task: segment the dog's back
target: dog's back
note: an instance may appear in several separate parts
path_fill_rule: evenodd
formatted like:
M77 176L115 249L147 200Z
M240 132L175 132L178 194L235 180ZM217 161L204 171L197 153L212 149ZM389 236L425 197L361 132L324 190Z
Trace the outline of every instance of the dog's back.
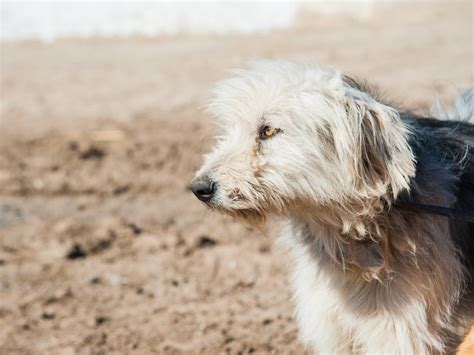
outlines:
M474 318L474 223L463 218L471 218L474 213L474 88L462 92L456 101L454 107L448 110L442 110L438 104L435 113L438 118L428 118L414 117L406 113L403 118L413 129L413 136L411 144L417 160L417 174L413 182L415 188L408 198L415 202L428 203L445 200L447 195L450 195L452 203L449 207L453 210L462 214L457 218L451 218L450 223L451 236L462 258L466 271L466 276L463 295L460 301L460 312L464 313L471 312L470 316ZM416 186L430 186L434 188L428 194L431 200L423 201L423 192L418 192ZM434 181L443 183L435 187Z

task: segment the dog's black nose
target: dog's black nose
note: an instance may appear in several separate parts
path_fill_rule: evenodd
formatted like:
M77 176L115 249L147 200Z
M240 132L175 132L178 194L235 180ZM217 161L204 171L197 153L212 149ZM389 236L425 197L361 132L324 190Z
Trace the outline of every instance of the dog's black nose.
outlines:
M204 176L197 179L192 182L190 186L190 189L198 199L204 202L207 202L211 200L213 195L215 191L215 184L208 176Z

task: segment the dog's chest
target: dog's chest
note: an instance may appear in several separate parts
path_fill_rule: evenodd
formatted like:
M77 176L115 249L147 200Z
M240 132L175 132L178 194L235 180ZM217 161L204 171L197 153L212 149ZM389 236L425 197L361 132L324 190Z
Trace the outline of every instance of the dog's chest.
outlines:
M344 352L350 348L348 332L346 318L349 313L345 308L339 292L335 287L331 279L332 275L318 266L318 255L314 253L309 246L301 242L296 236L300 231L293 228L287 228L281 238L291 255L291 281L294 301L296 309L296 316L300 329L300 336L303 342L319 348L326 348L326 344L314 344L330 342L334 339L338 339L341 352ZM315 339L315 334L325 334L323 338Z
M303 342L321 353L426 353L426 343L435 349L442 349L442 343L439 337L430 333L427 321L425 304L416 298L406 299L404 304L391 312L381 308L364 315L359 304L376 305L374 295L358 291L354 284L344 282L345 274L334 265L325 264L327 256L316 247L299 237L308 230L289 224L284 229L281 239L291 254L292 283L293 295L296 308L296 316L300 330L300 337ZM348 294L359 301L358 306L347 297ZM398 338L393 336L394 332L398 333Z

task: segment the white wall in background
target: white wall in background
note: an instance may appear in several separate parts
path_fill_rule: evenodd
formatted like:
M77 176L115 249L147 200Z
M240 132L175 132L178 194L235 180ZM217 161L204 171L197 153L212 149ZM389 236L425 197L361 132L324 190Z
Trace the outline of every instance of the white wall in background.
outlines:
M374 0L310 2L304 3L290 0L285 2L278 1L254 2L235 1L205 2L187 1L162 2L116 1L105 2L97 1L1 1L1 12L0 17L1 27L0 40L37 39L49 41L62 37L118 36L123 37L133 35L155 36L161 34L174 34L182 32L223 34L231 32L246 33L266 31L276 28L290 27L296 19L299 10L310 10L324 15L342 12L356 14L360 11L365 13ZM349 8L346 4L353 4Z

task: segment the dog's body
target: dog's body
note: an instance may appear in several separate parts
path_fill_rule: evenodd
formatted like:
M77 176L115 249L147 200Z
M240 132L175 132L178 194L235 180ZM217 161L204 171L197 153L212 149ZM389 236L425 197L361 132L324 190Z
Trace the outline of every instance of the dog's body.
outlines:
M216 148L207 158L192 186L193 192L210 206L229 214L255 222L275 214L285 219L281 239L290 251L293 262L293 291L302 340L318 353L442 353L452 351L469 325L474 289L474 227L466 221L414 210L410 206L433 205L451 208L456 211L474 211L474 127L466 121L472 118L472 92L464 104L465 122L419 118L385 103L370 88L334 71L282 62L261 62L218 85L211 107L224 129ZM445 114L461 119L453 111Z
M474 225L461 220L448 218L423 212L415 213L400 207L392 207L388 213L380 216L384 225L394 225L386 236L395 266L392 275L381 281L363 281L357 271L349 271L350 267L341 267L342 261L332 259L325 251L323 240L328 235L321 235L321 231L326 229L318 223L307 223L297 218L291 218L282 236L293 255L293 286L297 309L297 315L303 341L321 353L406 354L449 353L455 349L467 328L462 327L472 324L474 303ZM412 147L417 163L417 172L411 183L410 193L400 199L423 204L455 207L460 210L474 211L474 164L466 163L461 174L458 164L450 164L464 156L473 157L473 148L467 150L465 142L474 140L474 126L456 122L447 122L415 118L406 115L403 119L413 127ZM353 244L362 243L363 251L354 250L355 258L361 257L363 262L370 262L370 243L347 240L346 249L351 250ZM412 257L408 251L410 238L413 244ZM353 263L363 267L357 259Z

